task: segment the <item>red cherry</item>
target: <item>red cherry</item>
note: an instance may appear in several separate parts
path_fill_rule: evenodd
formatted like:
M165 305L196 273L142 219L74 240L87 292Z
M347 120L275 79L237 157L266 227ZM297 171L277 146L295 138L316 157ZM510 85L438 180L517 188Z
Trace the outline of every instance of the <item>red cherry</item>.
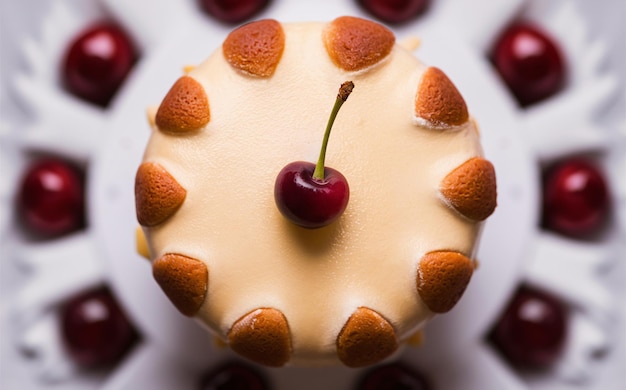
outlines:
M600 171L593 164L581 159L572 159L563 162L550 169L545 176L543 192L543 219L545 227L564 234L575 236L581 236L595 232L602 226L608 216L609 200L606 181Z
M426 390L430 388L425 379L421 374L399 363L393 363L387 365L375 368L366 373L360 382L356 389L359 390Z
M357 0L358 4L364 8L368 12L375 17L387 23L398 24L404 23L416 18L424 13L427 9L430 3L430 0Z
M134 64L136 57L135 51L128 35L121 29L113 24L102 23L90 27L79 34L71 44L65 56L62 71L62 80L66 89L78 97L101 106L106 106L126 78Z
M206 13L223 22L234 24L246 21L262 11L270 2L270 0L199 0L200 6Z
M533 25L520 22L507 28L497 41L491 53L493 63L503 79L522 106L527 106L549 97L561 90L565 81L565 71L562 56L557 46L547 33Z
M566 312L564 306L556 299L542 292L525 287L522 287L516 294L497 323L493 333L493 339L496 345L511 362L517 366L529 368L547 368L558 359L563 349L567 331Z
M203 378L200 385L200 389L205 390L267 390L268 387L263 377L257 371L246 365L238 363L229 363L211 372Z
M62 309L61 320L62 337L67 350L74 361L84 367L99 367L115 363L128 350L135 340L136 332L124 313L108 290L103 288L80 295L67 302Z
M334 169L325 167L325 177L323 181L314 179L313 174L316 165L312 163L299 161L290 163L281 170L277 178L275 188L275 197L277 205L282 214L297 225L307 228L317 228L325 226L336 220L343 212L347 205L349 197L349 189L347 181L341 173Z
M354 86L353 82L345 82L341 86L327 125L319 157L317 164L299 161L290 163L279 172L275 184L274 193L277 206L280 212L293 223L306 228L320 228L328 225L335 221L344 211L349 199L349 187L346 179L339 171L324 166L326 150L332 126L339 110L350 94Z
M64 234L83 227L84 223L84 193L82 175L76 168L63 161L56 159L49 158L38 161L29 167L22 181L19 196L19 205L21 214L26 225L37 233L48 235L57 235Z

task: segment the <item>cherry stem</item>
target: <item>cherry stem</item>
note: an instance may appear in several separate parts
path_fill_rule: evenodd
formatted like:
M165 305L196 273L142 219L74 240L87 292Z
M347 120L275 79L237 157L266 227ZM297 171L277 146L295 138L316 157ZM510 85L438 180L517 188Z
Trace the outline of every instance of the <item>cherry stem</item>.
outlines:
M312 178L319 181L323 181L325 178L325 159L327 146L331 130L339 110L354 88L354 83L351 81L346 81L341 85L334 105L328 121L324 136L320 153Z

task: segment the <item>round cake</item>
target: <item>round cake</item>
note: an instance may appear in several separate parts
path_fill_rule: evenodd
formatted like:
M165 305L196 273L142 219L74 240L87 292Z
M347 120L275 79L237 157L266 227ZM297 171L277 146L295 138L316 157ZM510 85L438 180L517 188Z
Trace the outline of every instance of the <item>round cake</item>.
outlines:
M155 280L182 315L197 317L236 353L266 366L342 364L351 367L369 366L390 357L435 314L450 311L461 297L476 266L474 255L481 224L496 208L496 183L493 165L483 158L477 125L470 116L462 96L442 70L422 64L406 47L396 44L393 32L378 23L354 17L340 17L329 23L280 23L274 20L255 21L233 30L218 50L199 66L188 69L173 85L157 109L148 111L153 130L135 184L137 218L143 230ZM281 212L275 186L282 169L293 162L317 162L325 129L340 85L349 80L355 87L336 118L326 152L326 170L340 171L350 185L347 206L332 222L316 229L300 226Z

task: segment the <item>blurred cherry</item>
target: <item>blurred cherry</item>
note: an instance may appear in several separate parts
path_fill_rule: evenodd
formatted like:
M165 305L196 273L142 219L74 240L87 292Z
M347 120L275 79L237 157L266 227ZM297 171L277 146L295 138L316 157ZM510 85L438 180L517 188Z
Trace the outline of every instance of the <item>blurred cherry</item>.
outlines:
M582 236L596 232L604 223L608 215L609 199L606 179L600 170L590 162L580 158L573 158L557 164L547 171L544 179L543 190L543 223L546 228L565 234L573 236Z
M205 12L220 21L232 24L244 22L250 19L259 13L268 6L271 0L198 0L201 7Z
M429 387L426 380L419 372L400 363L395 362L390 364L372 368L364 375L355 390L428 390L430 386Z
M117 362L132 345L136 337L136 332L121 308L108 289L103 288L78 295L63 305L61 316L61 324L62 338L68 352L74 361L81 366L90 368L106 366Z
M522 106L527 106L547 98L560 91L565 83L566 70L562 55L557 45L547 33L536 26L526 22L519 22L508 27L498 39L491 52L491 57L496 69L511 91Z
M493 335L493 340L496 345L510 362L520 367L533 368L546 368L553 364L559 358L564 347L567 331L567 325L566 310L563 304L555 298L543 292L523 286L518 290L494 328Z
M430 3L430 0L356 0L359 5L373 16L384 22L395 24L405 23L418 17L426 11Z
M248 365L234 362L223 365L212 371L201 380L200 390L267 390L268 388L264 379L257 370Z
M130 72L136 60L136 53L130 38L121 28L113 24L104 22L93 25L78 34L70 44L64 59L61 72L63 83L66 89L76 96L95 104L106 107Z
M82 174L77 168L65 161L55 158L46 158L35 162L28 168L23 177L18 197L18 202L21 215L26 226L36 233L47 235L58 235L68 233L84 226L84 192Z

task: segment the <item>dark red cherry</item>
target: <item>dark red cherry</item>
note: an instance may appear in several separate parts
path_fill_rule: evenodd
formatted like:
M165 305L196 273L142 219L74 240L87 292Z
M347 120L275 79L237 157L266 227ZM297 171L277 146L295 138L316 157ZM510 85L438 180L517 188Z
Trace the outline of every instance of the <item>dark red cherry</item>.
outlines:
M202 379L200 386L200 390L267 390L268 387L264 379L259 372L247 365L236 363L228 363L212 371Z
M135 50L129 36L118 26L108 23L101 23L90 27L75 37L66 53L62 68L62 79L64 87L70 92L76 96L100 106L106 106L126 78L133 66L136 58Z
M355 390L428 390L430 387L424 377L416 371L400 363L393 363L383 366L374 368L367 372L361 380Z
M328 225L335 221L345 211L349 198L349 188L347 180L339 171L325 166L325 155L332 126L339 110L354 88L354 83L345 81L341 86L327 124L317 164L300 161L290 163L280 171L275 182L274 193L277 206L280 212L293 223L306 228L320 228Z
M491 52L492 60L497 70L513 94L522 106L527 106L547 98L560 91L565 83L566 72L562 55L552 38L544 31L532 24L519 22L507 28L497 41Z
M20 212L26 226L37 233L47 235L58 235L71 232L84 226L84 192L82 174L77 168L62 160L51 158L47 158L38 161L31 165L26 171L22 181L18 198Z
M205 12L220 21L233 24L243 22L251 18L261 12L270 2L270 0L198 0L201 7Z
M565 234L573 236L581 236L595 232L604 224L608 215L609 199L606 181L603 175L596 166L583 159L571 159L558 164L548 170L544 178L543 191L543 223L546 228Z
M70 300L63 306L61 316L61 324L62 338L67 350L74 361L84 367L100 367L114 363L124 355L129 349L135 340L136 332L117 302L107 289L103 288L82 294Z
M425 12L430 4L430 0L357 0L358 4L373 16L387 23L398 24L404 23L416 18Z
M555 298L545 293L523 286L515 295L494 328L493 337L494 342L508 360L519 367L532 368L546 368L553 364L559 357L564 347L567 330L566 310L563 304Z
M275 186L275 199L280 212L293 223L306 228L317 228L325 226L333 222L342 214L346 207L349 199L349 187L346 179L341 173L334 169L326 167L324 180L317 180L312 177L315 169L315 164L308 162L291 162L281 170L277 178Z

